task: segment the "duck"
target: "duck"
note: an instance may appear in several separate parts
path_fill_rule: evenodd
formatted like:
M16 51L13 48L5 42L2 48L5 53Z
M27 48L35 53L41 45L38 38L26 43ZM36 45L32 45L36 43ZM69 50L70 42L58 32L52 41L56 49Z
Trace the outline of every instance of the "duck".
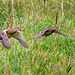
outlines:
M19 41L19 42L23 47L28 48L28 46L21 32L19 31L24 30L20 27L19 27L15 29L12 29L12 28L5 30L3 30L0 35L0 40L2 44L5 48L10 49L11 48L11 44L9 39L12 37L13 38Z
M54 27L56 28L51 27L49 28L48 28L45 30L44 30L35 36L34 35L34 39L38 39L42 37L46 37L52 34L52 33L56 33L64 36L72 39L75 39L75 37L71 37L66 35L67 34L64 34L57 29L60 27Z

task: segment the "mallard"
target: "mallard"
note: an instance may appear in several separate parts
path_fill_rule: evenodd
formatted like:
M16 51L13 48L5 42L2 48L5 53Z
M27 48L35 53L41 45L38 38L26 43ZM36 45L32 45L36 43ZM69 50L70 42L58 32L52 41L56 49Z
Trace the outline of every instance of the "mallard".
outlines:
M36 39L40 38L44 36L46 37L52 34L53 33L57 33L66 37L70 38L74 38L75 40L75 37L71 37L64 34L58 30L58 27L52 28L53 27L49 28L45 30L44 30L37 35L33 37Z
M20 42L20 44L26 48L28 48L28 45L27 45L23 36L20 31L23 29L20 27L16 28L18 29L11 29L3 30L0 35L0 39L2 44L3 44L4 47L8 49L11 48L11 44L9 38L13 37L14 38Z

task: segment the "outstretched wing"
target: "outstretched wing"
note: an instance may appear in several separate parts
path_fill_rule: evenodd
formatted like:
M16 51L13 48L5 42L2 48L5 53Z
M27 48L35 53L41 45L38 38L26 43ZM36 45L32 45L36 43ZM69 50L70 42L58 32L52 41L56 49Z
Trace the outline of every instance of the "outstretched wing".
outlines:
M11 48L11 45L8 37L6 32L4 31L1 33L3 34L2 41L1 41L4 47L8 49Z
M33 37L36 39L38 39L44 36L45 33L49 31L47 28L46 30L44 30L37 35Z
M58 30L55 30L55 33L57 33L66 37L73 39L75 39L75 37L71 37L64 34Z
M26 42L25 41L25 40L20 31L17 31L12 37L18 40L20 43L22 45L26 48L28 48L28 46Z

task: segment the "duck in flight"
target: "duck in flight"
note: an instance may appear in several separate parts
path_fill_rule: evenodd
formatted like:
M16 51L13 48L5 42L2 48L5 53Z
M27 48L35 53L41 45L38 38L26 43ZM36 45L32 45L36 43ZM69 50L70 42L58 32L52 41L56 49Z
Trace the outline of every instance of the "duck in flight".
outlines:
M26 48L28 48L28 47L27 43L26 43L24 38L20 31L23 29L20 27L16 28L18 29L11 29L3 30L0 35L0 40L3 46L8 49L11 48L11 44L9 38L13 37L14 38L20 42L20 44Z
M33 37L36 39L38 39L44 36L46 37L52 34L52 33L56 33L64 36L70 38L75 39L75 37L71 37L64 34L58 30L58 27L52 28L53 27L49 28L45 30L44 30L37 35Z

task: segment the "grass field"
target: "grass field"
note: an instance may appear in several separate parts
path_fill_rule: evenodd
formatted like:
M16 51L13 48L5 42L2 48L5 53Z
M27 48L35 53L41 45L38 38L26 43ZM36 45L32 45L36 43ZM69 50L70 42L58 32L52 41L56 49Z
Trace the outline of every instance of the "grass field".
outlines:
M62 16L61 2L63 1L57 0L45 0L45 4L44 5L44 0L23 0L19 1L19 8L18 5L18 0L17 0L13 2L14 6L14 22L13 24L12 7L12 1L10 0L0 0L0 32L5 29L12 28L16 28L20 26L25 30L21 31L26 41L29 46L28 50L27 48L26 50L19 42L12 38L10 39L12 47L9 49L4 48L2 44L0 42L0 75L75 75L75 39L71 39L63 36L61 35L55 34L55 33L45 38L45 37L38 39L34 39L33 37L42 31L50 27L54 27L59 26L61 32L68 35L68 36L75 37L75 3L74 5L75 1L73 0L65 0L64 3L64 15ZM71 53L71 64L70 66L72 67L68 74L67 72L70 56ZM58 11L58 24L55 23L56 19L56 14Z

